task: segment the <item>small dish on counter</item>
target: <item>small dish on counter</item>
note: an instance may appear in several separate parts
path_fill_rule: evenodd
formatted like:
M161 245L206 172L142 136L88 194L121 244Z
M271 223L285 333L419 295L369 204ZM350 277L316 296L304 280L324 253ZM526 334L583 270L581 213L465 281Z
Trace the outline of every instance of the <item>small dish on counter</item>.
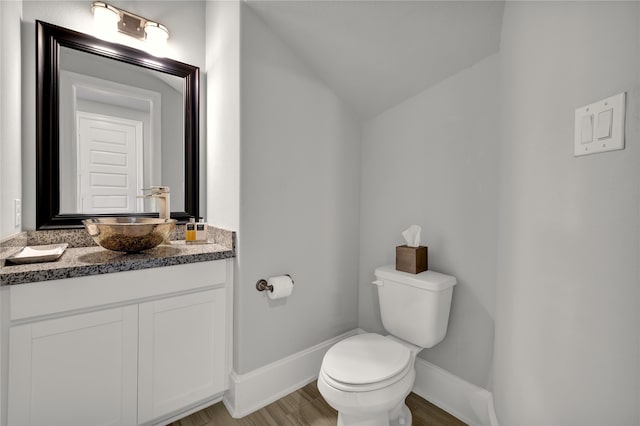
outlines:
M33 246L26 246L16 253L6 258L6 261L13 264L26 264L56 261L64 252L68 246L68 243L63 243L61 244L57 244Z

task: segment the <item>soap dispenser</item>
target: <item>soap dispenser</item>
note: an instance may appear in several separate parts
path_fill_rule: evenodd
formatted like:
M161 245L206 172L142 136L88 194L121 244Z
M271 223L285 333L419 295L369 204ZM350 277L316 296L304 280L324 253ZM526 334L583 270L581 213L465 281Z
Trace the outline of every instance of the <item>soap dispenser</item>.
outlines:
M196 241L201 242L199 243L204 243L208 242L208 227L206 223L204 222L202 218L200 218L198 223L196 225Z
M196 239L196 228L195 219L194 217L190 217L189 221L186 225L185 237L185 241L189 243L195 241Z

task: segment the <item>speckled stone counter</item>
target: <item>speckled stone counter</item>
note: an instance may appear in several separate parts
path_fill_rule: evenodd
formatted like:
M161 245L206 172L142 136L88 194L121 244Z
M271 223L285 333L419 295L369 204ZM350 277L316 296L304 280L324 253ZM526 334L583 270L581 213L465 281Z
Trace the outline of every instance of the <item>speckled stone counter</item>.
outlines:
M107 250L96 245L82 246L93 242L82 237L84 230L54 231L30 231L3 242L0 252L0 285L10 285L128 271L231 258L235 256L235 233L215 228L209 229L209 244L187 244L182 240L173 240L170 245L164 245L136 254L126 254ZM5 264L5 259L26 245L53 244L60 242L69 242L69 246L61 257L53 262L19 265ZM181 237L179 231L175 236Z

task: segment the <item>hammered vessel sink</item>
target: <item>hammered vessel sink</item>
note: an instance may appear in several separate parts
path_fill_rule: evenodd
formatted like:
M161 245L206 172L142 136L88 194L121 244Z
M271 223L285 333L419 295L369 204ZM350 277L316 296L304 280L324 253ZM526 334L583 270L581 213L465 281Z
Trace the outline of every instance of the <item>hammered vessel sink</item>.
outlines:
M82 221L87 231L96 243L104 248L115 251L130 253L136 253L153 248L169 238L170 233L175 227L177 221L174 219L164 219L140 217L109 217L105 218L95 218L87 219Z

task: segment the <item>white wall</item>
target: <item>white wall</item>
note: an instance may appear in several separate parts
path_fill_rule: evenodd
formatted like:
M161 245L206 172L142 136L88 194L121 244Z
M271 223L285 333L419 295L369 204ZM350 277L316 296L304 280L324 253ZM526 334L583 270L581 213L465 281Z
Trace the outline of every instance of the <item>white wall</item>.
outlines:
M501 425L640 425L640 283L638 266L640 233L640 68L639 22L640 4L636 2L508 2L505 9L501 53L502 144L498 291L496 305L495 373L494 400ZM627 90L626 150L573 158L574 108Z
M241 7L241 111L242 133L240 157L240 215L238 277L236 289L235 370L242 374L353 329L357 326L357 303L360 132L358 124L341 101L244 3ZM254 288L257 279L290 273L296 282L293 295L286 299L272 301Z
M419 356L483 388L488 386L492 356L495 268L498 167L498 57L493 55L380 115L364 124L362 152L362 185L360 262L359 326L369 331L384 332L381 324L376 289L371 284L376 266L395 263L395 246L405 244L401 232L412 224L422 225L422 243L429 247L429 269L453 275L459 279L454 292L448 332L443 342L431 349L424 350Z
M36 203L35 174L35 118L35 20L40 20L89 34L94 33L90 2L72 1L37 1L27 0L23 6L22 39L22 75L33 77L22 79L22 153L23 169L22 173L23 197L23 226L24 230L35 229L35 207ZM120 1L116 0L109 3L139 15L157 20L168 27L170 34L167 57L203 68L205 59L205 3L201 1ZM139 48L144 47L140 42L129 37L121 36L117 41ZM201 118L204 116L205 76L201 75ZM204 148L205 129L204 120L200 119L200 145ZM205 189L201 189L201 212L206 202L202 197ZM202 178L200 184L204 187L205 182ZM205 153L203 148L201 155L204 159Z
M207 147L206 151L207 165L206 169L207 189L207 219L209 223L221 228L235 231L239 230L240 175L240 3L236 1L226 1L206 1L206 64L207 86Z
M14 199L22 199L21 168L21 112L20 108L21 100L21 57L20 20L22 16L22 1L1 1L0 6L0 49L2 57L0 61L0 203L0 239L4 238L21 231L21 226L16 227L14 220Z
M0 194L3 193L2 178L2 171L4 168L1 158L2 150L2 130L3 126L2 124L3 120L2 109L2 101L0 98ZM3 222L2 218L3 216L3 209L6 202L0 197L0 239L4 238L4 233L1 231ZM3 61L2 59L2 55L0 55L0 96L1 96L3 84L2 82L4 73L2 66ZM0 29L0 49L2 46L3 32L4 24ZM0 23L2 22L3 10L2 4L0 2ZM0 415L1 413L1 406L0 408Z
M21 119L20 103L21 63L20 22L22 14L22 1L0 1L0 159L0 240L22 230L14 226L13 203L14 198L22 198L21 191L21 129L19 124ZM0 353L0 424L6 424L7 409L5 404L8 386L7 356L8 338L7 333L0 332L0 345L3 349ZM1 322L5 319L7 296L6 288L0 291L0 314Z

